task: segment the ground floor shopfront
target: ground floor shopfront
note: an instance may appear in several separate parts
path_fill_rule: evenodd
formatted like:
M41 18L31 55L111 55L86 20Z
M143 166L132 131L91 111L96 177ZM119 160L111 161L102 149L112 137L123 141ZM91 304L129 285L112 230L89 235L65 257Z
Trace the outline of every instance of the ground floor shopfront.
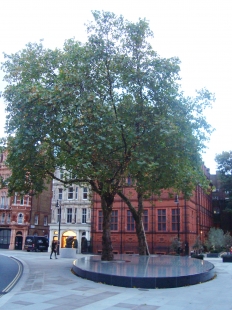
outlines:
M28 230L28 226L12 225L9 227L0 227L0 248L14 250L20 250L24 249L25 239L27 235Z
M60 226L60 234L59 231L59 224L50 224L50 228L49 241L51 245L52 240L57 240L57 242L60 238L60 248L75 248L77 249L77 253L86 253L90 252L90 241L91 243L90 236L90 231L91 229L90 224L82 224L78 225L62 224Z

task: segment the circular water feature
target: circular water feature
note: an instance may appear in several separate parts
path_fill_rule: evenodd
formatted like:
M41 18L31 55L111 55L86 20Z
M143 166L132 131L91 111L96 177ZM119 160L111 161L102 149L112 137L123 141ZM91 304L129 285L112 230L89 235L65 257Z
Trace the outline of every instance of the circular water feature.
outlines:
M169 288L185 286L205 282L213 278L215 275L214 265L210 262L188 257L165 255L157 255L143 256L135 255L119 254L114 256L114 261L101 261L101 256L89 256L76 259L73 263L72 271L78 276L94 281L116 286L125 287L148 288Z

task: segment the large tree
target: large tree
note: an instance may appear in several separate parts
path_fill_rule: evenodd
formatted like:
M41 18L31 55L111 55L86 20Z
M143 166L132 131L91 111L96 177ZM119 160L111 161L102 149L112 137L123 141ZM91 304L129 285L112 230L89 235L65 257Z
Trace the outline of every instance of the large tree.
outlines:
M155 54L148 41L152 33L146 20L140 20L136 23L127 22L122 16L117 17L113 13L93 11L94 22L88 24L88 39L85 44L71 40L66 41L62 50L45 49L42 44L29 44L21 51L12 55L5 55L6 60L3 64L7 85L3 95L7 104L7 132L8 164L13 171L8 184L10 193L16 191L33 192L41 192L44 186L44 179L59 178L54 172L58 169L65 169L64 179L59 180L65 184L88 182L94 191L101 197L103 217L102 260L113 260L113 252L110 231L110 222L114 198L123 184L123 180L131 173L142 185L145 171L152 173L156 168L156 161L161 165L162 151L171 145L171 137L176 148L181 147L185 152L185 144L192 140L194 152L192 156L198 156L209 128L202 115L202 109L209 104L211 95L206 91L199 93L196 99L185 98L179 89L179 62L178 58L164 59ZM169 168L173 163L167 149L163 166ZM189 125L191 129L184 140L180 134ZM162 179L168 178L168 170L163 170ZM196 115L202 119L201 125L196 119ZM174 161L181 167L184 161ZM183 170L179 170L176 175L180 177ZM181 136L181 142L176 143ZM143 188L143 194L147 188Z

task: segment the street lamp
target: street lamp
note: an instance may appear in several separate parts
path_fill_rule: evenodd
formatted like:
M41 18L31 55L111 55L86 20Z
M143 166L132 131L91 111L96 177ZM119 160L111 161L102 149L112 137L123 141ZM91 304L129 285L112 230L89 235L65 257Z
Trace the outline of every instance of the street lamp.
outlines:
M175 202L177 205L177 223L178 239L178 255L180 252L180 248L179 244L180 240L180 219L179 204L179 199L177 194L175 197Z
M57 199L56 207L59 208L59 223L58 236L58 240L57 251L57 255L61 254L60 253L60 231L61 217L61 201L60 204L58 200Z

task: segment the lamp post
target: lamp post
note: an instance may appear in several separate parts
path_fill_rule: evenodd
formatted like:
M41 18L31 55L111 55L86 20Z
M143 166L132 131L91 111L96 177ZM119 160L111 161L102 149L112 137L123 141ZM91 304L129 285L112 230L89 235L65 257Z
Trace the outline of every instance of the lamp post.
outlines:
M60 204L58 200L57 199L56 207L59 208L59 221L58 236L58 240L57 251L57 255L61 254L60 253L60 232L61 216L61 201Z
M175 197L175 202L177 205L177 224L178 240L178 255L180 252L180 248L179 244L180 240L180 219L179 204L179 199L177 194Z

